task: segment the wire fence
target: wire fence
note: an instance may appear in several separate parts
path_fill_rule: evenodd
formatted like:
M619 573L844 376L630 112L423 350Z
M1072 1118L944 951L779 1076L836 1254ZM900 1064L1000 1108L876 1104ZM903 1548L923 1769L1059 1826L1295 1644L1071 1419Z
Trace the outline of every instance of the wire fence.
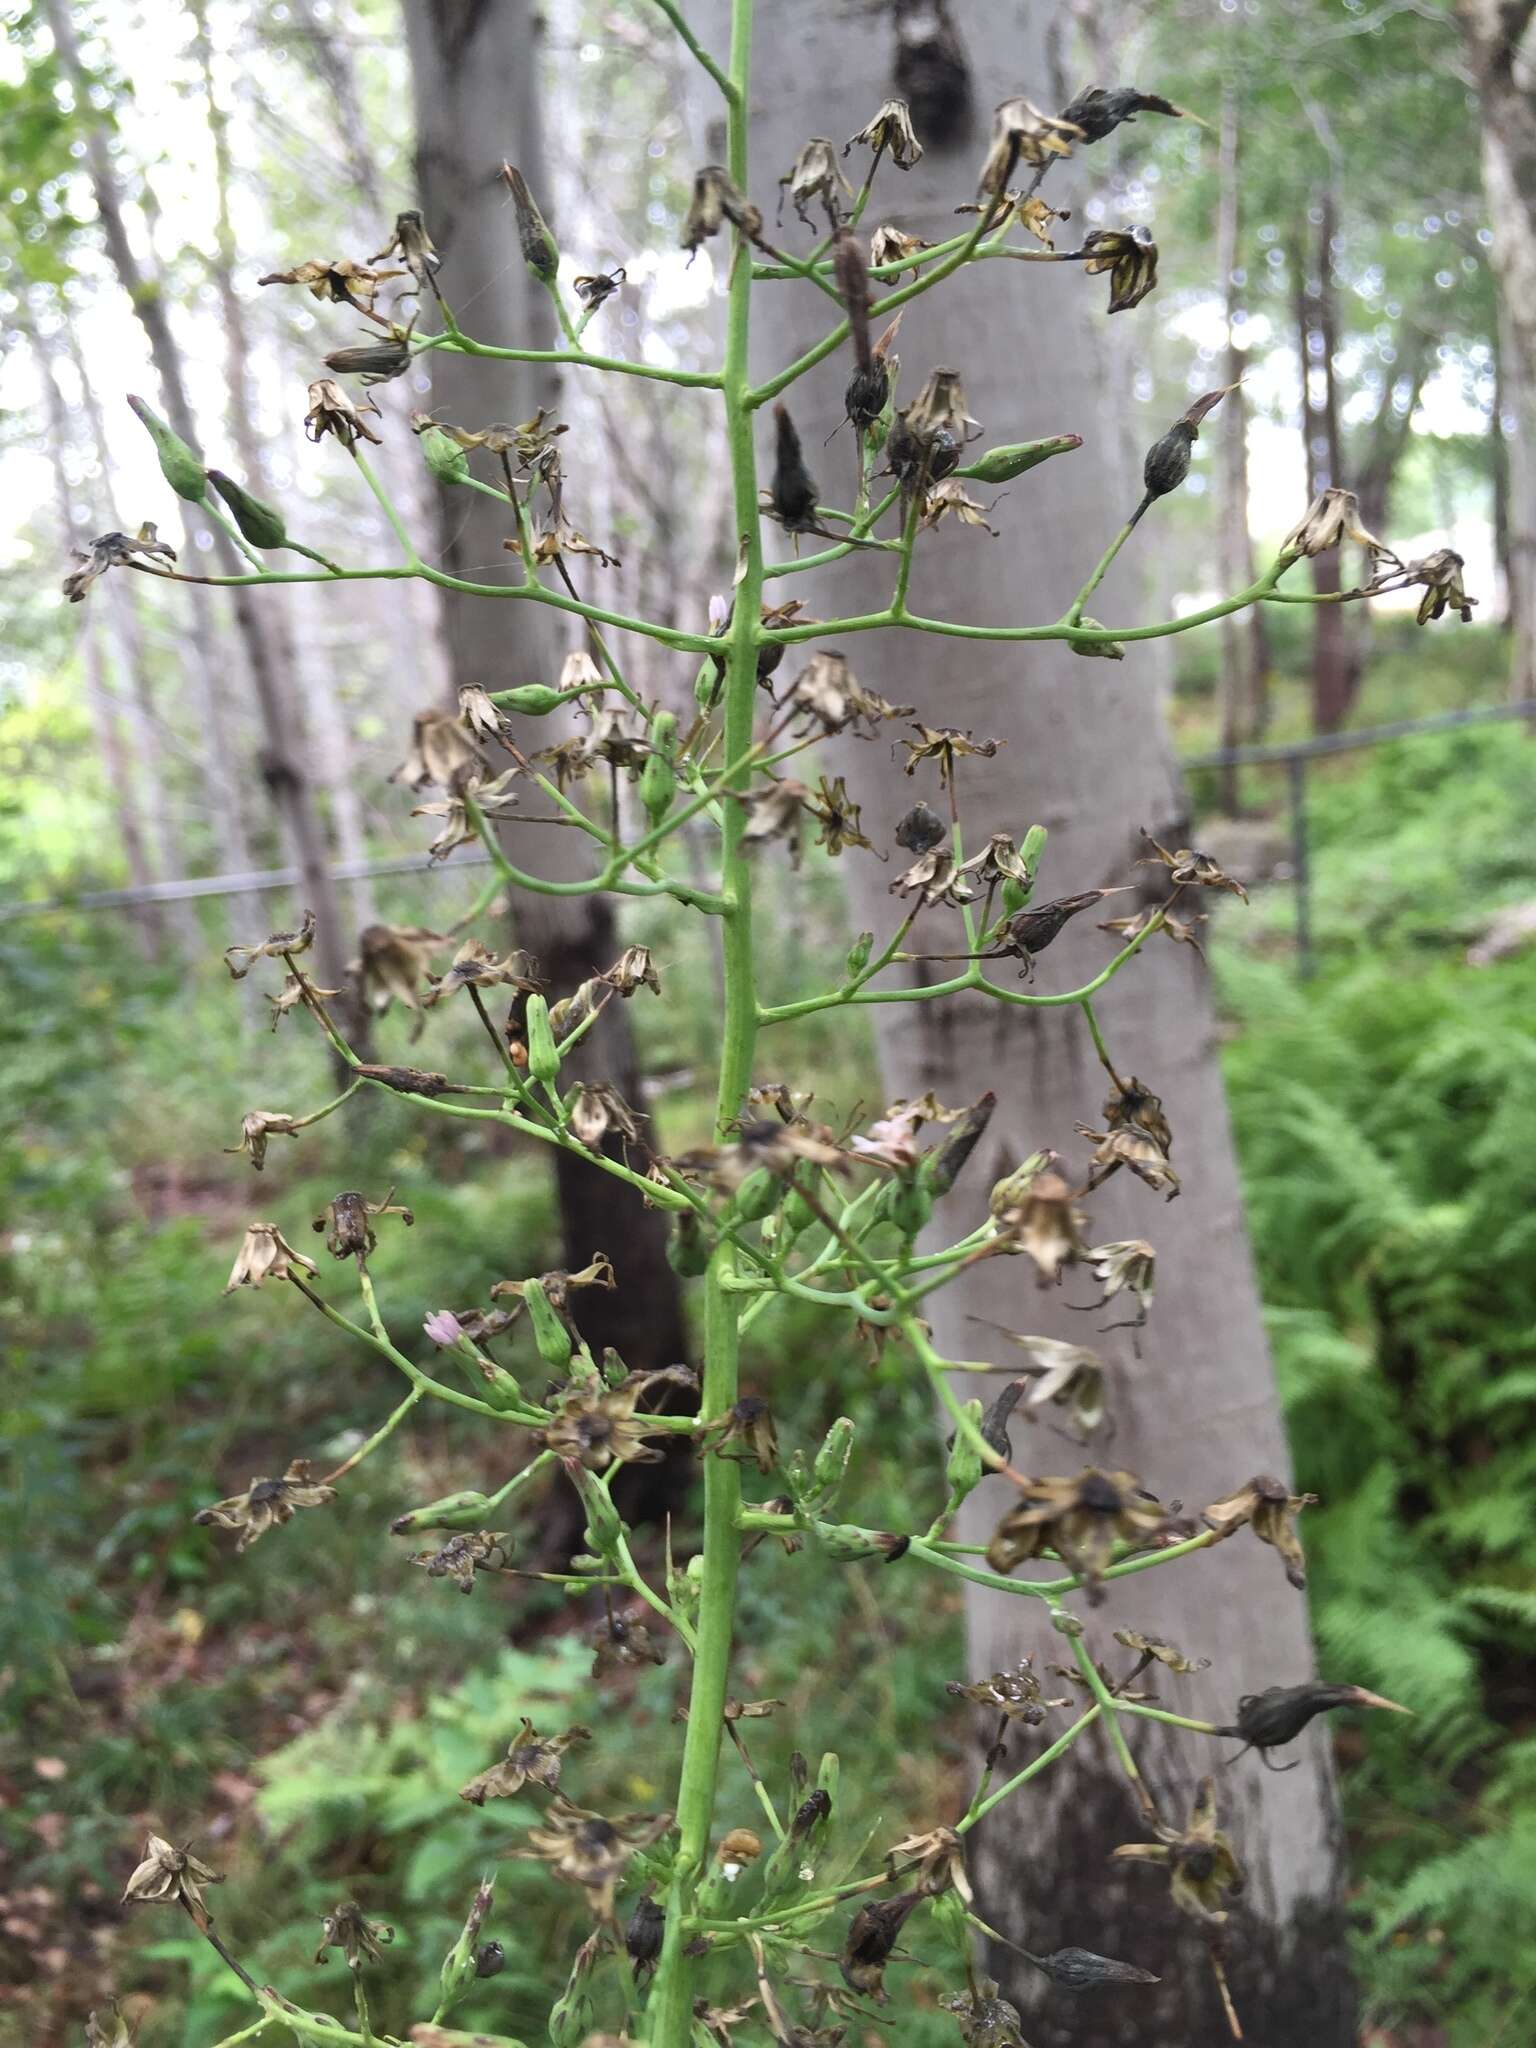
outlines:
M1307 777L1311 764L1346 753L1483 724L1522 721L1536 724L1536 699L1478 707L1289 742L1247 745L1182 758L1184 771L1282 768L1286 778L1290 882L1294 890L1297 972L1306 979L1315 967L1312 921L1313 864L1309 836ZM82 891L0 904L0 925L42 916L123 909L256 894L291 888L301 880L299 868L291 865L236 873L173 879L132 887ZM331 872L339 883L379 877L444 874L450 870L423 853L336 863ZM480 848L466 848L451 863L452 870L488 864L489 856Z

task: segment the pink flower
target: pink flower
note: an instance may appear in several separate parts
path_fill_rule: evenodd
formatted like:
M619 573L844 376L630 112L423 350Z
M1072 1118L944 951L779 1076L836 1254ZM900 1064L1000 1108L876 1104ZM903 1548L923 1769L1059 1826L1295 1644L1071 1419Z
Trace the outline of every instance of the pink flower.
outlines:
M464 1333L458 1318L450 1311L443 1310L432 1313L425 1318L423 1327L428 1338L440 1347L452 1346L462 1340Z

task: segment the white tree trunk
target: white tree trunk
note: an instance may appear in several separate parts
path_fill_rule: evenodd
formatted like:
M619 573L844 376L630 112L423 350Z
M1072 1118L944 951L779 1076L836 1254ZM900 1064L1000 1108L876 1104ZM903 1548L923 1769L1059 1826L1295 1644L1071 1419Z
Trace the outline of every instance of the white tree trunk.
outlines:
M1092 1292L1081 1280L1041 1294L1025 1260L996 1260L933 1302L936 1338L950 1356L1013 1362L1008 1346L968 1317L1100 1346L1112 1360L1114 1433L1090 1452L1196 1511L1256 1473L1290 1470L1243 1221L1206 971L1190 949L1156 939L1101 999L1100 1016L1114 1062L1159 1092L1174 1126L1183 1197L1166 1207L1136 1182L1115 1181L1091 1200L1093 1242L1146 1235L1160 1252L1157 1302L1137 1362L1127 1337L1067 1308ZM1015 482L994 516L1004 537L947 529L920 541L911 601L917 611L973 622L1041 621L1061 613L1141 491L1114 457L1117 394L1100 383L1104 286L1078 269L985 264L910 307L899 339L906 399L936 362L959 366L988 444L1075 430L1085 447ZM1050 828L1039 899L1142 878L1138 827L1185 844L1185 803L1145 652L1133 642L1123 662L1078 659L1056 646L996 646L890 633L843 646L865 683L923 717L1008 741L995 761L961 764L967 845L1039 822ZM1089 1742L979 1829L976 1860L991 1922L1037 1951L1075 1943L1161 1969L1163 1988L1074 2005L1052 1993L1030 2015L1035 2046L1219 2040L1223 2027L1200 1942L1185 1939L1156 1877L1106 1860L1116 1843L1144 1838L1135 1805L1109 1756ZM1337 1924L1338 1863L1328 1738L1317 1726L1294 1749L1301 1768L1271 1778L1252 1756L1220 1777L1223 1812L1251 1878L1230 1939L1229 1967L1251 2044L1341 2048L1354 2037ZM991 1180L1041 1145L1056 1146L1080 1174L1086 1151L1072 1124L1096 1121L1105 1080L1076 1010L1024 1011L969 999L875 1010L888 1092L964 1102L994 1087L1001 1101L986 1142L938 1221L945 1237L975 1226ZM1272 1553L1245 1537L1184 1566L1125 1581L1089 1619L1089 1644L1114 1664L1117 1624L1169 1635L1214 1668L1161 1689L1177 1710L1226 1722L1242 1694L1313 1674L1306 1613ZM868 119L892 85L889 16L850 17L815 0L783 0L761 12L752 196L771 210L774 181L810 134L841 139ZM1050 7L954 0L947 11L969 51L976 116L949 137L920 133L929 153L914 171L883 170L866 225L888 220L935 241L955 231L954 205L973 197L991 106L1010 94L1045 95ZM1062 1648L1034 1602L978 1592L969 1602L971 1678L1032 1654L1058 1663ZM762 288L756 322L759 374L799 354L835 316L812 287L791 281ZM1207 1739L1151 1726L1131 1739L1164 1813L1178 1820L1219 1753ZM899 774L886 744L842 745L838 759L878 846L914 797L938 792ZM879 608L889 597L890 569L870 555L779 586L825 618ZM829 360L786 395L807 450L817 450L839 417L849 359ZM1090 608L1109 624L1141 621L1140 574L1161 541L1154 509ZM1041 992L1081 984L1110 956L1090 913L1069 927L1037 971ZM891 870L854 851L844 859L857 922L889 932ZM1085 1458L1046 1427L1017 1426L1016 1459L1032 1472L1072 1472ZM1092 150L1051 175L1046 196L1077 209L1101 176ZM815 461L826 502L848 502L853 455L847 430ZM978 1539L1008 1503L1009 1484L995 1477L976 1496L961 1533ZM1000 1950L990 1961L1010 1997L1034 2002L1038 1979ZM960 950L958 918L929 911L917 927L932 952ZM716 50L725 47L723 3L694 13ZM1170 389L1160 427L1187 402Z

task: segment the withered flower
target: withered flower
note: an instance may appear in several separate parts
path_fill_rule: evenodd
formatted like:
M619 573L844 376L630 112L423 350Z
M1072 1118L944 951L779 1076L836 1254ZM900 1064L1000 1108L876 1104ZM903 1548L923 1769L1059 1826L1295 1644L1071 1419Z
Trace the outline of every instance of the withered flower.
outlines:
M733 1191L745 1178L760 1167L784 1179L791 1175L802 1160L835 1171L847 1172L848 1160L826 1126L803 1123L787 1124L779 1120L766 1118L743 1121L738 1127L734 1145L683 1156L678 1163L707 1166L716 1185L726 1192Z
M915 1864L915 1869L901 1873L912 1876L916 1888L931 1898L952 1888L967 1905L973 1904L973 1893L965 1867L961 1839L952 1828L941 1826L907 1836L887 1850L884 1859L888 1878L894 1883L899 1865Z
M416 1553L408 1561L425 1570L429 1577L450 1579L466 1596L473 1592L476 1572L502 1570L510 1554L508 1537L495 1531L453 1533L438 1550Z
M459 948L447 972L441 977L428 977L431 986L420 996L423 1007L431 1007L464 988L482 989L503 986L511 987L521 994L535 993L544 986L537 973L537 964L526 951L516 949L500 959L480 941L468 938Z
M1152 501L1177 489L1187 477L1200 423L1232 387L1223 387L1196 398L1186 411L1150 449L1144 459L1143 476L1146 495L1137 515Z
M360 1265L376 1246L376 1236L371 1226L371 1218L383 1215L399 1216L407 1228L415 1223L411 1209L392 1203L392 1188L381 1203L371 1203L358 1191L343 1191L337 1194L314 1219L312 1226L317 1233L326 1232L326 1249L336 1260L354 1256Z
M976 1989L939 1996L938 2005L955 2016L965 2048L1030 2048L1022 2033L1022 2020L1018 2009L1000 1996L1000 1988L996 1980L984 1978L977 1981Z
M1318 1496L1311 1493L1293 1495L1285 1482L1270 1475L1256 1475L1245 1486L1204 1510L1203 1519L1222 1541L1247 1524L1261 1541L1277 1549L1283 1560L1287 1579L1298 1591L1305 1588L1304 1556L1296 1529L1296 1519L1305 1507L1316 1504Z
M884 719L910 716L912 707L896 706L860 684L840 650L818 650L779 700L785 705L803 709L827 734L848 730L858 733L862 722L869 730L860 736L874 737L877 726Z
M843 1977L850 1989L881 2003L887 2002L882 1978L906 1919L929 1895L920 1889L863 1905L853 1916L838 1959Z
M313 1479L313 1462L302 1457L292 1460L280 1478L253 1478L245 1492L198 1510L192 1518L195 1524L239 1531L236 1552L245 1552L271 1528L289 1523L297 1509L324 1506L336 1498L336 1489Z
M818 488L806 465L799 436L787 408L782 403L774 406L775 434L775 459L771 489L764 496L763 509L791 533L815 531Z
M665 1912L647 1892L637 1901L626 1930L625 1945L636 1985L640 1984L654 1972L660 1957L665 1931Z
M1116 1075L1111 1092L1104 1104L1102 1112L1106 1125L1111 1129L1126 1125L1135 1125L1150 1134L1167 1154L1172 1152L1173 1135L1160 1098L1142 1085L1135 1075L1123 1083Z
M311 999L325 1000L339 996L343 992L337 989L322 988L306 980L296 973L289 973L285 978L279 993L264 997L272 1009L271 1028L275 1031L286 1013Z
M735 793L735 798L749 814L741 836L742 844L750 846L781 838L788 847L792 863L798 867L805 808L811 796L806 785L792 777L770 777L763 784L749 791Z
M359 374L366 388L392 381L409 369L413 354L404 330L395 330L389 340L344 347L331 352L323 358L326 367L339 375Z
M1158 1983L1162 1979L1147 1970L1076 1947L1068 1947L1043 1956L1021 1951L1036 1968L1061 1987L1077 1993L1108 1984L1139 1983Z
M1357 1686L1313 1681L1289 1687L1271 1687L1258 1694L1240 1698L1237 1721L1217 1732L1241 1738L1247 1747L1258 1749L1267 1764L1267 1750L1291 1742L1318 1715L1341 1706L1411 1713L1409 1709ZM1295 1766L1275 1766L1286 1770Z
M610 1612L591 1632L588 1639L594 1651L591 1676L600 1682L619 1670L646 1665L660 1666L666 1662L666 1646L654 1636L646 1623L640 1620L627 1620Z
M1160 863L1170 869L1169 879L1177 886L1196 886L1220 889L1234 894L1247 904L1249 898L1244 884L1225 874L1211 855L1186 847L1171 851L1160 844L1142 827L1141 836L1153 851L1139 860L1137 865L1152 865Z
M1245 1877L1227 1838L1217 1828L1213 1778L1203 1779L1187 1826L1182 1832L1159 1821L1153 1823L1158 1843L1121 1845L1113 1853L1119 1859L1158 1863L1169 1869L1173 1902L1183 1911L1205 1924L1219 1926L1226 1922L1225 1896L1241 1892Z
M364 411L376 414L378 409L370 403L362 410L333 378L313 381L308 387L309 407L304 423L308 438L316 444L329 433L345 447L352 448L360 438L381 446L380 437L368 426Z
M1040 1682L1032 1668L1032 1659L1025 1654L1011 1670L996 1672L971 1684L948 1681L945 1687L946 1694L966 1699L983 1708L1000 1714L1005 1721L1035 1726L1044 1720L1046 1709L1070 1704L1064 1698L1044 1698Z
M1403 578L1408 584L1420 583L1426 586L1416 617L1419 626L1437 620L1448 609L1457 613L1463 623L1471 623L1473 605L1478 601L1467 596L1462 579L1464 559L1453 550L1447 548L1407 565Z
M646 1439L670 1433L667 1425L637 1411L639 1401L658 1380L670 1384L670 1368L660 1372L632 1374L620 1386L611 1388L591 1377L574 1383L552 1401L553 1421L536 1435L541 1446L592 1471L602 1472L613 1462L659 1462L663 1454Z
M1098 1353L1088 1348L1041 1336L1016 1336L1009 1332L1011 1341L1024 1352L1027 1362L1024 1371L1033 1378L1027 1405L1034 1410L1050 1404L1067 1408L1077 1436L1083 1441L1099 1428L1104 1418L1104 1389L1105 1361Z
M1061 118L1078 127L1084 145L1100 142L1124 122L1132 121L1137 113L1146 112L1177 118L1199 119L1160 95L1143 93L1132 87L1092 87L1077 95L1062 112Z
M93 2010L88 2014L85 2038L85 2048L133 2048L137 2029L130 2026L117 1999L113 1997L108 2008L100 2012Z
M1039 1272L1041 1286L1058 1282L1063 1267L1082 1258L1087 1250L1080 1233L1084 1217L1076 1208L1073 1188L1055 1171L1056 1155L1048 1152L1039 1165L1028 1165L994 1185L989 1200L990 1210L1008 1250L1029 1255Z
M909 776L914 775L919 764L930 759L937 764L941 788L951 792L954 787L956 763L962 757L993 758L1005 742L997 739L977 741L968 733L952 728L933 728L914 720L913 729L919 736L917 740L901 742L908 754L904 772Z
M557 1790L565 1751L591 1740L591 1730L578 1723L556 1737L540 1737L527 1717L520 1717L520 1733L510 1744L505 1759L475 1777L459 1791L460 1798L478 1807L488 1799L513 1797L530 1783L551 1791Z
M1006 833L994 833L980 850L963 862L962 871L989 886L1008 880L1027 885L1033 880L1031 871L1018 851L1013 837Z
M589 312L595 311L615 293L626 280L626 271L622 266L608 273L578 275L572 281L572 288Z
M1108 310L1110 314L1134 308L1156 287L1158 268L1158 249L1151 239L1132 231L1093 230L1084 239L1082 250L1085 270L1090 274L1110 273L1110 296Z
M935 848L949 837L949 828L938 814L922 801L918 801L898 822L894 836L897 845L916 854L924 854Z
M903 317L899 311L872 346L868 346L867 326L856 331L863 343L863 351L844 390L844 414L857 433L866 434L882 417L899 374L900 360L890 352ZM840 239L840 250L852 250L852 239L845 229ZM867 290L867 272L861 270Z
M373 1010L382 1015L395 999L417 1013L422 1009L420 982L434 956L446 942L443 936L422 927L375 924L365 928L359 935L359 959L350 968L359 977L361 993Z
M956 863L951 849L944 847L927 852L895 878L890 885L890 893L898 895L916 894L924 906L931 907L943 901L958 907L974 900L978 891Z
M425 226L422 214L419 209L407 209L397 216L391 237L385 248L369 259L372 264L397 253L419 287L429 284L434 273L441 268L442 259L437 253Z
M570 522L561 510L552 513L543 520L534 538L533 562L536 567L547 566L567 554L589 557L605 568L621 567L621 560L594 542ZM503 543L506 550L521 557L523 552L521 539L508 539Z
M386 1923L369 1920L355 1901L347 1901L338 1905L324 1918L321 1941L315 1953L315 1962L320 1965L326 1961L331 1947L341 1948L349 1969L358 1973L365 1961L375 1962L383 1959L383 1948L394 1940L394 1928Z
M563 1040L601 1013L614 991L606 976L593 976L582 982L570 996L560 999L549 1006L549 1023L557 1042Z
M1153 1301L1156 1257L1154 1247L1145 1240L1127 1240L1108 1243L1088 1250L1083 1258L1104 1290L1095 1307L1103 1307L1121 1291L1127 1291L1135 1298L1137 1311L1132 1328L1144 1324Z
M919 274L919 266L912 262L913 258L934 245L921 237L907 233L888 223L877 227L870 239L869 262L873 269L899 264L903 269L911 262L914 278ZM898 270L889 281L895 283L902 273Z
M315 912L306 908L298 930L273 932L266 940L253 945L238 944L225 948L223 957L233 979L242 979L259 958L275 958L306 951L313 945L317 927Z
M159 540L154 522L144 522L135 536L114 531L95 537L87 551L74 550L74 558L85 565L64 578L61 588L71 604L83 601L93 583L113 566L131 566L137 556L152 561L157 558L176 562L176 551L169 543Z
M762 1841L755 1831L739 1826L728 1831L718 1846L716 1854L725 1876L731 1879L739 1876L742 1870L762 1856Z
M143 1858L127 1881L120 1903L170 1903L183 1905L199 1929L206 1930L211 1921L201 1894L201 1886L223 1882L223 1876L192 1855L188 1849L179 1849L161 1837L151 1834L146 1841Z
M639 1138L639 1127L635 1113L610 1083L582 1083L576 1091L569 1113L569 1128L580 1143L594 1150L598 1149L609 1132L616 1131L624 1139L633 1141Z
M1126 1628L1113 1631L1115 1640L1140 1655L1144 1666L1154 1660L1179 1675L1193 1674L1210 1668L1211 1660L1207 1658L1190 1659L1175 1645L1159 1639L1149 1637L1133 1629Z
M389 779L417 791L432 786L459 791L484 772L486 763L471 739L462 716L441 709L429 709L414 714L410 747L405 760L392 772Z
M1072 140L1081 139L1083 131L1073 121L1044 114L1024 97L1013 97L999 104L994 113L991 141L978 183L978 197L999 197L1005 193L1014 169L1022 162L1036 168L1045 167L1053 157L1070 157Z
M379 270L356 260L343 258L326 260L309 259L284 272L271 273L257 279L260 286L276 284L304 286L317 301L352 305L363 311L371 310L380 287L384 282L410 274L402 269Z
M842 153L845 158L857 143L865 143L879 160L884 155L898 168L905 170L920 161L924 151L913 130L909 104L906 99L893 96L885 100L870 121L844 145Z
M1158 928L1171 940L1192 946L1203 961L1206 956L1195 926L1209 920L1204 912L1186 920L1165 911L1160 916ZM1159 906L1146 906L1127 917L1100 922L1098 929L1115 935L1122 945L1139 937L1159 914Z
M652 750L640 721L625 704L598 709L593 718L592 732L587 742L587 751L591 757L632 775L642 769Z
M1336 486L1327 488L1312 502L1303 518L1281 544L1280 559L1312 558L1332 550L1346 537L1353 539L1374 558L1386 556L1395 562L1397 558L1363 527L1356 493Z
M815 796L806 807L810 815L818 821L820 828L816 844L825 847L829 855L836 857L848 846L874 851L873 844L860 828L861 807L849 798L844 777L832 779L821 775Z
M992 1569L1007 1573L1048 1546L1076 1573L1084 1577L1092 1600L1099 1598L1103 1574L1112 1559L1116 1542L1140 1545L1166 1528L1167 1516L1162 1504L1144 1490L1134 1473L1087 1467L1074 1478L1033 1479L1021 1490L1018 1502L1000 1519L986 1554Z
M653 962L652 951L648 946L634 945L625 948L619 959L598 978L624 998L631 996L638 987L645 986L659 995L661 991L660 978Z
M827 138L814 137L803 146L789 172L780 178L780 214L786 189L801 222L811 227L815 224L806 208L819 198L835 220L838 213L837 198L838 190L851 202L853 194L838 165L833 145Z
M226 1153L248 1153L254 1169L259 1172L264 1166L268 1140L273 1135L296 1136L295 1120L291 1114L261 1111L247 1112L241 1122L241 1141L236 1147L223 1148Z
M694 1433L701 1445L712 1454L741 1462L755 1462L759 1471L766 1475L774 1469L778 1459L778 1437L769 1404L762 1397L747 1395L739 1398L724 1415L698 1426Z
M673 1815L625 1814L611 1820L577 1806L557 1790L550 1801L543 1824L528 1831L528 1849L518 1853L545 1861L556 1876L584 1888L593 1917L602 1922L612 1920L615 1894L627 1864L634 1854L655 1844L673 1826Z
M312 1274L319 1271L314 1261L296 1251L284 1238L276 1224L249 1224L226 1286L223 1292L227 1294L242 1286L258 1286L268 1279L287 1279L292 1267L302 1267Z
M1150 1132L1138 1125L1128 1122L1104 1132L1095 1131L1084 1125L1076 1126L1077 1130L1094 1144L1092 1167L1087 1185L1090 1191L1103 1183L1123 1166L1155 1192L1166 1192L1167 1200L1175 1199L1180 1189L1179 1179L1170 1166L1164 1149Z
M925 491L919 530L933 530L948 516L952 515L959 524L982 529L995 538L1000 537L998 529L992 528L987 515L995 506L986 506L970 495L962 481L952 477Z
M717 234L726 220L748 239L755 242L762 233L762 212L735 186L726 170L718 165L706 165L696 173L690 204L683 224L680 246L691 255L708 239Z
M574 735L541 751L532 758L549 769L562 793L574 781L579 780L589 773L594 763L582 736Z

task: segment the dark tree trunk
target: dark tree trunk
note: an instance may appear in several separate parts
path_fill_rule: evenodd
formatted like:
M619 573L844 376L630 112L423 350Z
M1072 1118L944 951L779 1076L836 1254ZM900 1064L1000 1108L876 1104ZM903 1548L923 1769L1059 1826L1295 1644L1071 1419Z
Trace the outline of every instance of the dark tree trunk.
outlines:
M1344 483L1335 360L1337 341L1332 249L1337 212L1331 193L1324 192L1315 204L1319 219L1314 247L1300 241L1293 250L1295 311L1302 376L1302 423L1307 443L1308 501L1326 487ZM1345 723L1358 691L1362 668L1342 605L1328 602L1314 608L1311 665L1312 724L1315 733L1335 732ZM1334 549L1311 559L1312 581L1317 594L1331 596L1343 588L1340 551Z
M547 298L520 261L515 223L499 166L511 161L540 189L540 29L527 0L412 0L405 12L416 107L418 185L430 232L443 255L442 290L477 339L539 348L552 346L552 321ZM614 1260L619 1286L612 1295L593 1289L578 1298L578 1319L591 1342L613 1344L635 1369L675 1363L687 1355L680 1292L665 1255L666 1225L661 1211L637 1210L634 1194L597 1170L561 1153L555 1162L566 1260L577 1267L601 1249ZM581 643L548 608L448 595L446 625L453 682L497 688L534 680L554 681L566 648ZM567 994L583 979L613 963L621 942L606 900L519 893L514 906L515 937L538 957L554 994ZM535 366L479 361L442 351L431 356L434 406L444 418L470 427L526 417L558 396L556 373ZM510 510L478 494L446 488L440 500L440 562L445 569L484 582L510 582L521 567L502 545L513 528ZM564 1070L570 1078L600 1075L643 1111L644 1093L627 1006L614 1001ZM591 872L586 835L569 829L524 827L518 842L518 864L556 880ZM547 721L531 723L522 741L535 750L559 735Z

